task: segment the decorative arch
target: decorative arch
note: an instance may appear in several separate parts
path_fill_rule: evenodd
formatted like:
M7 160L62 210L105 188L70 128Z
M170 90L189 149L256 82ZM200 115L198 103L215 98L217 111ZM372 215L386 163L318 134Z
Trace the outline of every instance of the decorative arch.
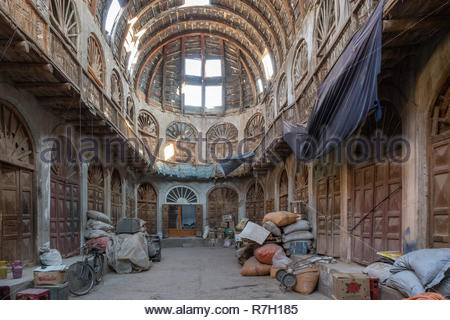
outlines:
M27 262L33 262L34 257L35 229L35 210L34 201L36 193L36 188L33 182L34 178L34 161L32 137L29 132L25 123L15 107L0 100L0 193L1 197L0 222L0 227L4 232L0 231L0 259L9 261L19 259Z
M192 189L186 186L178 186L171 189L170 189L167 195L166 199L166 203L171 204L187 204L185 205L193 204L197 204L198 202L198 197L195 191Z
M99 41L95 35L92 33L88 39L88 70L98 84L102 87L104 86L106 73L105 60L102 48Z
M157 203L158 199L157 194L153 186L148 183L144 183L139 186L138 191L138 217L146 222L146 226L147 232L151 234L155 234L158 232L157 227L157 212L158 208Z
M284 73L280 78L278 86L277 94L278 100L278 109L280 110L284 108L287 104L288 97L287 80L286 76Z
M284 169L280 177L279 186L279 210L282 211L288 211L289 207L288 198L288 178L286 170Z
M329 39L336 26L336 15L335 0L323 0L319 2L317 11L315 31L316 29L316 45L320 55L321 50Z
M238 224L239 197L237 192L233 189L229 187L217 187L210 192L208 196L207 207L207 224L211 227L220 227L220 225L223 221L223 215L231 215L234 223Z
M128 98L127 96L126 114L130 121L134 123L135 119L136 110L135 108L135 104L132 98L129 96Z
M114 168L111 178L111 219L114 226L122 217L122 209L123 205L122 196L122 182L121 177L118 170Z
M32 137L28 128L22 118L11 105L0 100L0 160L20 167L23 167L34 170L35 167L34 162L34 150Z
M294 64L292 80L293 78L294 80L295 87L296 89L305 78L308 72L308 48L307 43L303 38L299 43L296 51L296 55L294 60Z
M141 138L145 140L152 151L155 151L158 142L159 136L159 126L157 121L153 115L149 112L145 110L141 110L138 117L138 128Z
M190 124L183 122L173 122L166 130L167 145L171 144L174 146L175 152L174 158L175 162L192 163L196 163L197 155L197 141L198 133L196 129Z
M74 48L78 48L78 39L80 31L79 24L78 13L77 15L76 7L72 0L50 0L50 16L56 27L61 33L69 42Z
M102 166L98 164L93 164L93 163L89 165L88 174L88 209L97 211L104 212L104 171Z
M265 131L265 120L263 114L259 113L254 114L247 123L244 134L246 139L245 146L245 152L254 151L260 143L264 135Z
M119 73L114 69L111 76L111 97L113 101L117 104L122 111L123 108L123 89L121 79Z
M264 205L265 201L264 190L262 186L259 182L255 181L256 182L252 182L247 192L246 199L246 217L251 221L261 225L265 214Z
M237 148L238 138L238 130L233 124L229 123L224 123L215 125L210 128L207 133L207 143L208 147L207 152L207 159L210 161L214 161L218 159L222 159L232 157L235 153Z

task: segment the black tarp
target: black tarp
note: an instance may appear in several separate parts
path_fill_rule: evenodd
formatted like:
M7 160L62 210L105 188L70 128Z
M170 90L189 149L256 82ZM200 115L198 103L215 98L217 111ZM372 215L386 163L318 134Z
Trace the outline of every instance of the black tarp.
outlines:
M356 33L318 90L318 99L306 126L294 125L283 122L283 137L300 160L309 160L320 157L329 152L339 143L343 141L353 133L367 116L368 112L374 108L378 107L376 114L377 119L381 118L381 109L378 102L378 90L377 77L381 70L382 32L383 0L381 0L368 22Z
M234 157L223 159L218 160L219 163L218 168L222 173L226 176L235 170L244 163L249 162L251 162L255 155L253 151L251 151Z

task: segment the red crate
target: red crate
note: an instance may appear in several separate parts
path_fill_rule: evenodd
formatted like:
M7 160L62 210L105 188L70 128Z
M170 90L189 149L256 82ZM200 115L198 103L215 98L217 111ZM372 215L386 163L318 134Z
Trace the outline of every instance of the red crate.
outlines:
M378 278L371 278L370 281L370 288L371 300L379 300L380 298L380 282Z
M16 298L16 300L50 300L50 291L46 289L27 289L17 293Z

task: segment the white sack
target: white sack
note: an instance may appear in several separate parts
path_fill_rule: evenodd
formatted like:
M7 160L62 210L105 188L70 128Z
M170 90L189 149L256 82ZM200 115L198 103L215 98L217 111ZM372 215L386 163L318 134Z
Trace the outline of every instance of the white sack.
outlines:
M62 265L62 257L59 251L55 249L51 249L47 252L45 252L40 255L40 259L41 265L46 266L58 266Z
M370 265L364 269L363 273L368 275L371 278L377 278L379 279L381 284L385 284L387 280L391 275L391 270L393 266L389 264L378 262Z
M283 228L283 230L284 234L288 234L299 231L309 231L311 230L311 226L308 220L298 220L293 224L289 225Z
M89 230L85 230L85 238L89 240L92 239L96 239L102 237L107 237L111 238L115 235L114 234L106 232L102 230L93 230L87 229Z
M270 231L273 235L277 236L281 236L281 231L279 227L274 223L270 221L267 221L263 226L266 230Z
M425 288L422 285L420 281L415 274L411 271L403 271L398 273L391 275L386 282L388 286L396 289L400 292L407 297L412 297L416 296L425 292Z
M313 234L311 232L307 231L298 231L285 235L282 236L282 241L285 242L299 241L308 240L313 240L314 238Z
M105 223L112 225L112 222L108 216L103 213L96 211L92 210L88 210L90 211L87 211L87 215L88 219L91 219L104 222Z
M92 230L101 230L107 232L112 232L114 231L114 227L111 225L101 221L90 219L87 222L86 228Z

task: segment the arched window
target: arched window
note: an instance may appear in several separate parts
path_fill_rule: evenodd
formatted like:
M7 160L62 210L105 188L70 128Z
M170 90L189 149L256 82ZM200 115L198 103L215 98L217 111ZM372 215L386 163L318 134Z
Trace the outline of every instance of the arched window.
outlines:
M246 216L249 220L259 224L263 224L262 223L264 216L264 202L265 198L263 189L260 183L254 181L251 185L247 193L246 200Z
M239 195L235 190L228 187L219 187L210 192L207 203L207 223L210 227L214 227L219 228L223 220L223 216L227 215L232 217L235 224L239 223L238 222L239 202Z
M156 146L159 138L159 127L158 123L152 114L147 111L143 110L139 113L138 120L138 127L141 138L144 139L150 148L150 150L155 151Z
M335 0L323 0L319 2L316 20L316 40L317 46L319 53L324 45L328 40L331 34L335 28L336 20Z
M97 38L92 34L88 40L88 68L89 72L100 86L104 87L103 86L105 79L105 63L102 49L99 42Z
M184 187L175 187L170 190L167 196L166 201L167 203L172 204L194 204L198 203L198 198L195 192L191 189L183 186Z
M296 87L300 84L307 74L308 72L308 49L306 41L302 40L299 45L297 49L296 56L294 61L293 76L295 87Z
M127 102L126 113L128 118L133 122L135 121L135 105L133 99L130 97L127 98Z
M277 94L278 94L278 104L279 110L286 106L287 102L287 97L288 93L287 88L287 83L286 76L284 73L281 77L279 82Z
M50 9L51 17L54 21L56 26L61 32L64 37L69 40L72 45L76 48L78 44L79 26L75 7L72 0L51 0L50 3L51 7Z
M225 123L216 125L210 128L207 134L207 139L208 147L207 152L209 161L214 161L220 159L229 158L233 156L236 151L238 139L238 130L233 124L229 123Z
M198 134L196 129L192 125L182 122L175 122L168 127L166 131L167 143L166 148L170 148L174 152L170 152L169 156L166 157L165 160L173 160L176 162L191 163L195 163L197 158L197 152L196 147Z
M112 99L119 107L121 110L123 107L123 91L120 77L119 73L115 70L114 69L111 78L111 97Z
M265 121L264 116L260 113L256 113L248 122L245 131L245 136L246 140L245 145L245 153L253 150L258 146L262 139L265 131Z

